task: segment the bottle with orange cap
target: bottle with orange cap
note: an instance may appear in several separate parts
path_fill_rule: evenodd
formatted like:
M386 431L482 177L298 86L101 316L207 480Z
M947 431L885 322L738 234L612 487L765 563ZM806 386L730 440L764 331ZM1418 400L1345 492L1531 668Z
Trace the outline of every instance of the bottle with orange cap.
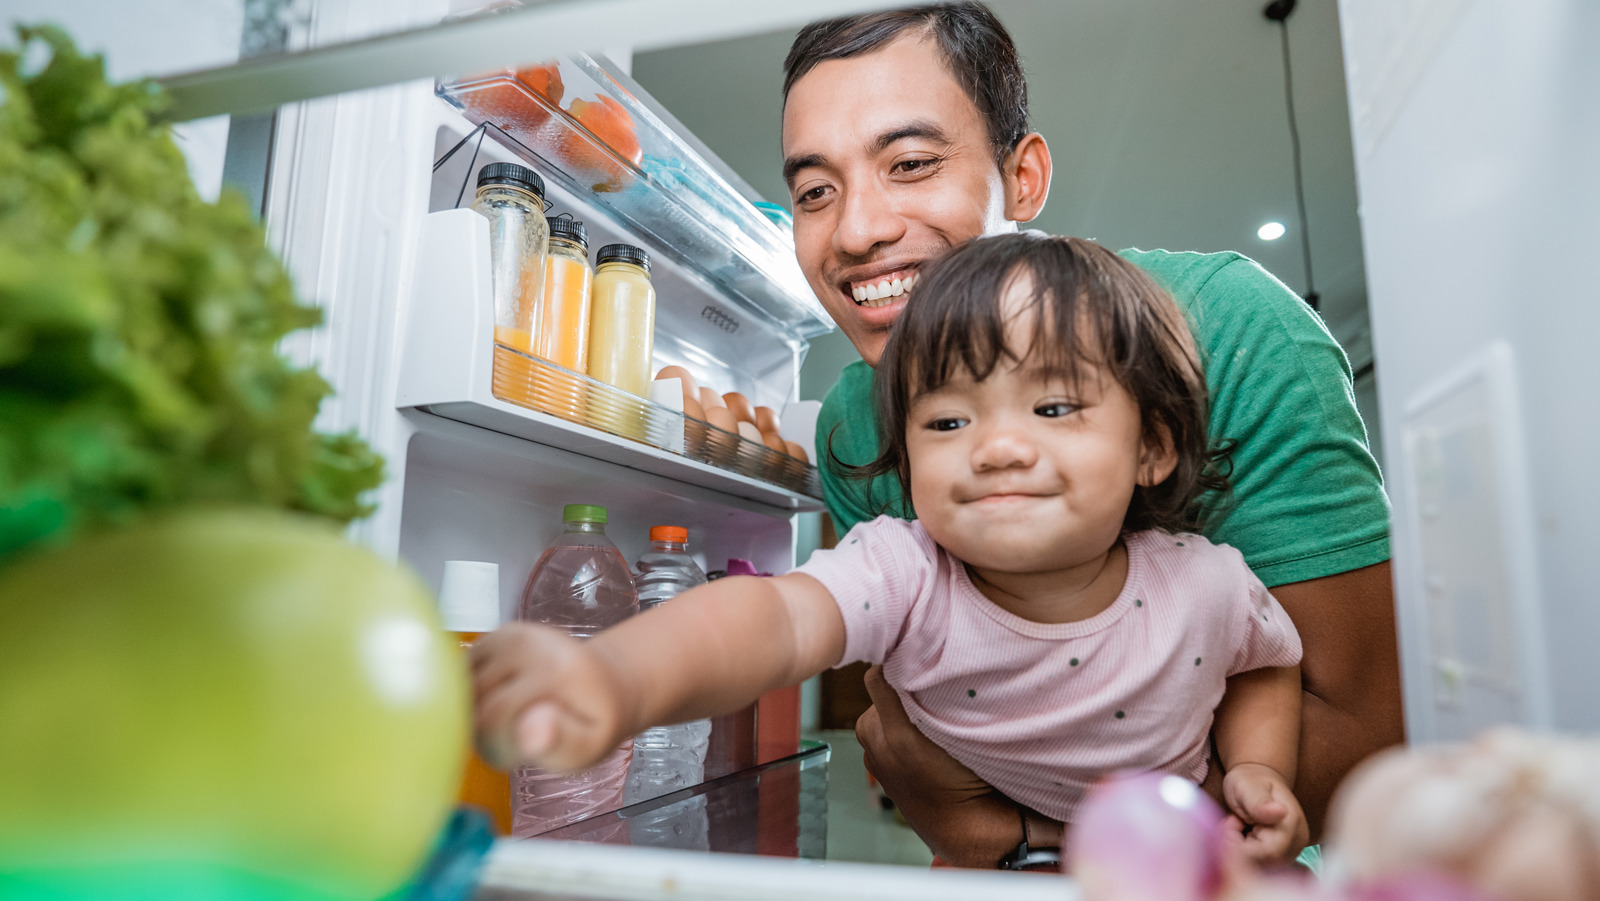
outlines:
M626 790L626 802L630 804L703 782L706 753L711 729L709 719L693 722L652 728L636 737ZM641 615L688 589L706 582L706 574L687 551L688 531L679 526L656 526L649 529L650 549L638 559L635 581L639 595Z

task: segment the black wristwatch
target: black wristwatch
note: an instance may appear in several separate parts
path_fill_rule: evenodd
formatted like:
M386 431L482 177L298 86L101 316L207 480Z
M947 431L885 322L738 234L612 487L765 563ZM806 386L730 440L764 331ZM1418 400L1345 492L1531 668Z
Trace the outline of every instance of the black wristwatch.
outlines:
M1018 809L1022 830L1022 840L1016 848L998 862L997 867L1002 870L1017 871L1051 870L1058 871L1061 867L1061 849L1057 847L1033 847L1029 844L1026 817L1026 810L1019 805Z

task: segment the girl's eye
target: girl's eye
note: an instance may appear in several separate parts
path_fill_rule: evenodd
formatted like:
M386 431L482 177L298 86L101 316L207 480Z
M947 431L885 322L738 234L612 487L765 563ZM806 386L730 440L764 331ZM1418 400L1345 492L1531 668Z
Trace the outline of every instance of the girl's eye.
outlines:
M1034 412L1038 415L1053 418L1068 416L1080 408L1075 405L1063 402L1043 404L1035 408Z
M943 432L956 430L967 424L966 420L954 417L946 417L931 421L928 426L931 430Z

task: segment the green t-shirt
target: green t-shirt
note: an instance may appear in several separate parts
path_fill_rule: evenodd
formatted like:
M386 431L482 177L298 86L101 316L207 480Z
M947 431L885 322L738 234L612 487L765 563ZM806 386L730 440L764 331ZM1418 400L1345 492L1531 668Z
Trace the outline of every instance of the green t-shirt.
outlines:
M1141 267L1172 293L1191 324L1205 367L1211 400L1210 437L1213 444L1231 438L1238 442L1232 457L1232 494L1203 499L1206 538L1238 549L1267 587L1335 575L1388 560L1388 503L1354 398L1349 360L1318 317L1284 285L1251 260L1236 253L1208 254L1129 250L1120 255ZM824 401L817 425L817 452L827 506L841 535L858 523L885 513L906 515L897 478L891 475L867 482L845 476L832 465L830 455L853 466L871 461L879 450L871 396L873 370L859 360L847 367Z

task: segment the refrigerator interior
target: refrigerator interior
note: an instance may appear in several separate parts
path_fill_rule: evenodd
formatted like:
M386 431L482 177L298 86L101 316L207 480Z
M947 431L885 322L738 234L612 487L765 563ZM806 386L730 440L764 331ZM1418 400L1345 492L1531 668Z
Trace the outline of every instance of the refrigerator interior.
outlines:
M831 327L802 282L788 247L781 256L791 269L731 292L722 270L699 265L699 256L669 242L670 227L647 236L567 187L549 164L491 135L471 141L436 170L433 164L475 126L436 93L436 81L427 79L292 104L278 111L265 192L269 238L287 261L302 295L324 309L325 325L289 344L286 352L321 371L338 392L322 409L319 428L360 431L388 461L388 479L376 494L377 512L351 527L352 537L411 567L437 592L446 560L478 560L499 564L501 614L512 616L524 582L542 550L562 531L561 507L573 503L600 504L608 509L607 533L631 563L646 549L649 526L674 524L690 530L690 551L707 571L724 568L729 558L749 559L760 571L785 572L795 564L796 513L822 508L820 498L489 397L490 330L475 343L470 380L447 370L455 361L443 332L491 307L484 267L432 240L428 217L471 205L477 170L492 162L519 162L544 176L550 216L569 212L588 228L590 255L606 243L635 243L650 252L657 303L653 372L670 363L685 367L703 384L782 411L795 400L807 337ZM746 208L768 244L787 239L711 166L686 156L680 162L707 185ZM761 272L761 257L738 232L720 239L757 263L745 269ZM643 93L625 81L620 91Z
M511 616L524 579L543 548L561 532L560 507L568 503L597 503L608 508L607 533L631 561L645 549L650 525L680 525L690 529L690 551L707 571L724 568L729 557L751 560L763 571L782 572L793 566L793 513L821 505L815 498L779 507L647 471L644 459L618 463L575 451L597 436L577 425L560 446L529 441L412 408L402 414L409 436L401 482L397 553L437 589L445 559L479 559L501 564L502 613ZM547 217L568 213L586 224L591 252L607 243L637 243L652 254L651 281L658 291L653 372L671 364L685 367L702 385L745 394L753 403L781 410L797 397L798 374L807 342L775 322L736 308L708 279L674 259L669 249L654 245L558 183L547 166L536 165L546 182ZM470 204L478 170L493 162L535 163L514 152L491 131L480 143L469 142L427 178L428 214ZM432 93L414 99L433 118L431 150L439 158L474 131L471 123ZM410 304L438 303L442 299L413 293ZM421 265L429 248L422 247L413 261Z

